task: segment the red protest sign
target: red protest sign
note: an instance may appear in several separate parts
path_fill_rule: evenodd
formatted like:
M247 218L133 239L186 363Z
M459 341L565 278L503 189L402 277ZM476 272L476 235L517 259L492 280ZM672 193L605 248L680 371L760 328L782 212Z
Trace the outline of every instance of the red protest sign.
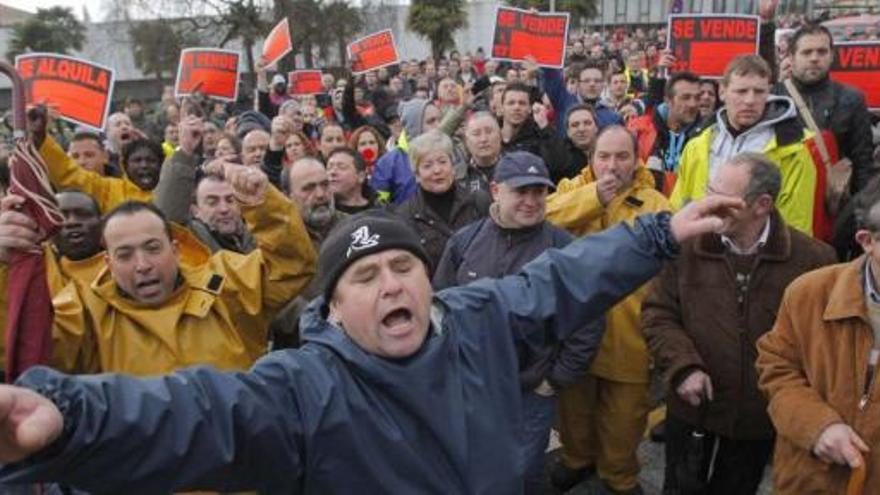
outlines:
M534 57L539 65L549 67L560 68L564 65L566 42L568 37L569 13L538 13L514 8L498 7L492 49L492 57L499 60L522 61L528 56Z
M188 48L182 50L175 87L175 94L177 98L189 95L197 91L207 96L229 101L237 100L239 53L235 51L210 48Z
M292 43L290 34L288 18L285 18L275 26L266 38L263 45L263 52L262 56L266 63L266 67L274 64L292 50Z
M44 103L57 109L61 117L76 124L87 126L97 130L103 130L109 110L114 83L114 70L85 60L57 54L45 53L30 53L17 56L15 61L17 70L24 80L27 103L32 104Z
M306 95L323 93L322 74L321 70L300 70L288 72L288 87L290 95Z
M864 94L867 106L873 110L880 110L880 42L835 42L835 56L830 71L830 76L833 80L853 86L861 90Z
M392 31L388 29L365 37L355 41L348 46L348 53L352 66L352 73L359 74L391 65L396 65L399 61L399 57L395 45Z
M760 20L759 16L714 14L698 15L669 15L667 46L676 57L676 62L672 68L672 72L689 71L702 77L720 78L729 62L737 56L744 54L757 54L760 34Z

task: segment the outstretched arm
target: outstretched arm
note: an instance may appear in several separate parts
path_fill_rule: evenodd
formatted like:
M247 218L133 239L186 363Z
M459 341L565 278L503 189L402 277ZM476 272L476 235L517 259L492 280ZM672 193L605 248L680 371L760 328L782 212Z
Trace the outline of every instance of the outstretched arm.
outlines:
M278 357L266 359L250 373L221 373L200 367L153 379L138 379L120 375L68 376L47 368L33 368L17 382L23 387L0 386L0 459L7 463L0 472L3 482L55 481L91 492L118 493L133 490L139 493L168 493L178 490L208 489L230 491L257 489L275 493L283 486L295 486L302 476L300 406L291 383L300 370L292 361L282 365Z
M739 199L714 196L692 203L673 216L665 213L639 216L632 227L622 224L597 234L582 237L563 249L550 249L524 267L519 274L496 280L478 282L456 290L458 296L488 304L495 304L500 313L507 315L509 328L527 330L536 326L524 322L541 322L560 340L568 337L571 333L599 317L624 297L648 281L660 271L663 261L676 255L680 241L722 229L731 210L743 207Z

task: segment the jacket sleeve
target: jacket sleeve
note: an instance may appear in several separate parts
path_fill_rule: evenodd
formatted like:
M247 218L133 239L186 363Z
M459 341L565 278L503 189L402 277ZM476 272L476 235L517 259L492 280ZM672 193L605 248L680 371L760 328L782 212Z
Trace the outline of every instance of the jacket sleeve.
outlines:
M597 190L597 185L595 181L570 190L557 192L547 198L546 211L546 218L553 224L570 232L579 232L596 231L601 229L595 227L596 222L601 222L605 209L599 200Z
M124 180L119 178L107 177L85 169L78 165L73 159L69 157L53 138L47 136L39 151L46 163L50 181L56 189L76 189L93 197L97 202L102 212L106 213L125 199Z
M477 312L484 305L494 306L494 313L507 317L507 327L513 329L516 338L528 339L535 328L547 328L558 341L567 338L587 323L600 317L617 302L649 280L660 270L662 261L675 255L679 249L668 228L669 213L639 216L633 226L622 224L597 234L582 237L563 249L550 249L525 266L519 274L496 280L483 280L449 291L460 297L471 301Z
M642 305L640 317L642 330L649 350L666 383L670 390L677 386L679 381L684 378L683 373L691 369L707 369L692 340L685 329L682 319L682 309L678 281L678 271L675 263L668 263L652 285Z
M768 22L761 20L760 31L759 54L769 65L771 69L771 84L778 80L778 67L776 57L776 45L775 36L776 26L774 22Z
M267 176L271 184L280 190L283 190L281 177L283 172L283 160L285 152L283 148L280 150L267 149L261 166L262 170Z
M185 225L190 217L190 208L195 187L195 181L198 158L194 155L190 155L178 149L165 163L161 169L159 181L154 192L154 203L166 216L170 221Z
M269 91L257 90L257 108L260 113L271 119L277 116L278 108L271 101Z
M456 275L461 263L461 254L458 249L458 242L462 232L460 231L457 235L453 235L446 244L444 251L434 273L432 280L432 284L435 291L441 290L458 285Z
M242 206L242 214L259 248L245 256L223 250L216 252L211 258L211 263L226 275L223 295L236 298L242 306L250 315L267 314L270 319L272 314L282 308L308 284L316 271L316 254L300 215L295 206L274 187L269 187L264 201L261 205Z
M460 105L447 113L443 118L440 125L441 132L453 138L463 122L468 109L468 105Z
M786 291L773 329L757 341L758 357L755 364L758 370L758 385L768 398L768 413L778 434L784 437L807 451L811 451L823 430L831 424L843 421L839 413L828 404L810 384L810 380L806 374L799 339L791 317L797 309L792 298L792 286Z
M158 378L141 379L112 374L73 378L44 367L32 368L17 382L50 398L61 409L65 423L65 434L51 446L24 462L3 466L0 477L4 482L55 481L92 493L169 493L173 491L206 490L236 491L254 489L269 493L289 492L301 483L303 473L302 438L303 392L293 382L302 381L303 369L290 357L272 357L261 360L250 373L221 373L204 368L192 368Z
M542 85L556 112L564 115L570 105L571 96L566 87L563 78L563 71L559 69L542 68L539 72L539 81Z
M394 170L399 153L405 153L398 148L387 153L378 159L374 167L372 175L370 179L370 186L379 196L381 201L390 202L394 189Z

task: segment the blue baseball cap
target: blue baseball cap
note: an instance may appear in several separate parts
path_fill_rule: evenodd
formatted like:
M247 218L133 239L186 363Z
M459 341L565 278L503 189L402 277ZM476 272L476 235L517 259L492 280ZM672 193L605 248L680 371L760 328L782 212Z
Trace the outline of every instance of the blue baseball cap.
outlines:
M530 185L544 185L551 188L555 188L555 184L550 179L548 170L542 158L532 153L523 151L515 151L502 155L496 168L493 180L498 183L504 183L511 187L517 188Z

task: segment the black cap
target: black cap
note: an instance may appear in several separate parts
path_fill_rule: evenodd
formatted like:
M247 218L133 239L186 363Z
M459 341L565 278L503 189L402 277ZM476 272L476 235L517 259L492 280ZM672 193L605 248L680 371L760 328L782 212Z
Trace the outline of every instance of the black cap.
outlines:
M551 181L547 167L539 156L525 151L515 151L502 155L495 170L494 181L498 183L504 183L511 187L517 188L529 185L544 185L555 189L555 184Z
M335 228L323 243L320 250L318 275L320 280L320 286L326 300L329 301L338 280L350 265L359 259L372 254L391 249L403 249L412 253L424 262L430 274L431 264L416 232L398 216L381 211L367 211L353 216Z

